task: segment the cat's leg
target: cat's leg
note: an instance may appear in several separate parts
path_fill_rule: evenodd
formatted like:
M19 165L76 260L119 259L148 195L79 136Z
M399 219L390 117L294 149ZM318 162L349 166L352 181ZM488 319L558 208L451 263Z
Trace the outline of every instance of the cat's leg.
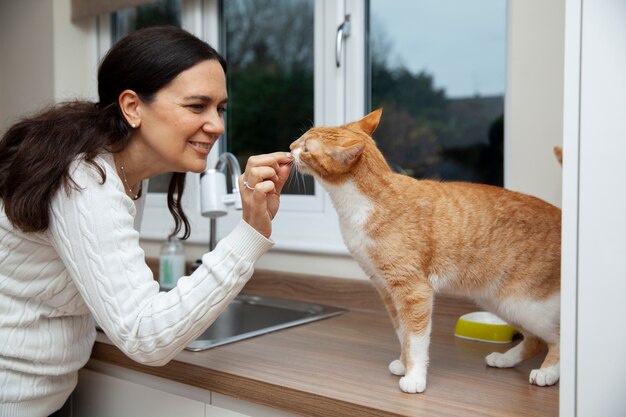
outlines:
M525 360L535 356L543 349L543 343L540 339L533 335L525 332L523 332L523 340L518 344L504 353L494 352L484 358L488 366L502 368L508 368L513 367Z
M390 363L388 368L391 373L397 376L404 376L406 372L406 369L404 365L404 364L402 356L400 359L396 359L391 362Z
M433 296L431 287L425 282L413 282L412 289L406 289L394 297L400 323L403 329L402 350L401 359L405 367L405 373L399 382L400 389L407 393L422 393L426 387L426 379L429 360L429 349L432 318Z
M523 308L508 310L515 312L514 317L511 321L520 323L519 327L524 329L525 338L530 333L540 340L542 344L547 344L548 348L548 353L540 368L531 371L529 378L529 383L541 386L547 386L557 384L560 374L560 347L559 343L560 335L560 294L556 293L550 297L541 301L532 300L523 302ZM520 361L534 356L533 349L522 353ZM490 356L486 357L494 363L495 356ZM513 359L513 355L508 359ZM508 355L508 352L503 355Z
M532 384L540 386L550 386L556 384L560 377L560 345L558 341L555 343L548 343L548 353L544 361L539 369L532 370L530 374L529 381Z
M402 330L398 318L398 313L396 309L391 295L386 286L385 282L378 276L374 274L371 278L374 287L375 287L382 299L393 325L400 343L402 343ZM393 375L402 376L405 374L405 368L402 356L398 359L394 359L389 365L389 370Z

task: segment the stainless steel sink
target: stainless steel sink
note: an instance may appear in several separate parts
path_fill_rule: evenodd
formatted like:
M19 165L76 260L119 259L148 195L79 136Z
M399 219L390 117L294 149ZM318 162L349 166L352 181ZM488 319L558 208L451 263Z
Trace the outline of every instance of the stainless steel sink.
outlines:
M199 351L287 328L327 318L341 314L348 310L317 304L260 296L239 294L211 326L193 342L185 348L192 351Z

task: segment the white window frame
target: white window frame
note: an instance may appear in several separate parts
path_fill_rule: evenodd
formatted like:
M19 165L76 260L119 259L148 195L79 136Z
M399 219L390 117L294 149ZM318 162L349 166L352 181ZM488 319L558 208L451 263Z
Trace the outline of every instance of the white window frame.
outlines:
M314 82L314 122L316 126L325 125L334 126L362 117L365 109L365 18L365 0L315 0L314 40L315 44ZM275 242L275 249L286 251L344 255L349 253L342 239L337 215L329 196L317 182L314 195L282 195L281 200L281 208L273 224L272 238ZM335 63L335 50L337 29L348 13L351 17L351 35L343 42L342 63L338 69ZM239 215L230 214L225 218L218 220L217 237L221 237L232 227Z
M314 125L339 125L363 116L365 109L365 18L365 0L316 0L314 32L315 46L314 81L315 102L314 107ZM283 195L281 199L281 209L273 223L273 238L276 250L328 254L347 255L348 251L343 242L336 213L328 195L320 185L315 184L315 195ZM183 0L182 27L219 49L220 20L218 0ZM147 197L141 233L143 239L163 241L172 229L173 222L167 209L165 193L150 193ZM192 230L189 243L208 243L210 221L199 214L199 174L188 174L183 202ZM343 43L342 64L338 69L335 63L336 30L348 13L351 17L351 34ZM111 45L110 15L99 16L98 27L98 56L102 58ZM234 226L242 214L232 212L217 220L217 239L224 237ZM209 155L208 166L215 166L221 146L217 145Z

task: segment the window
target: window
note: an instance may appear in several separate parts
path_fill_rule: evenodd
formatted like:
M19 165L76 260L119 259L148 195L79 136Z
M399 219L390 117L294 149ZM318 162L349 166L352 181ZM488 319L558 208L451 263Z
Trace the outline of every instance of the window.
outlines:
M112 42L115 42L124 36L142 28L161 25L169 25L181 27L181 0L161 0L154 3L122 10L112 13L111 18L111 26Z
M228 76L229 107L226 133L227 149L237 155L243 167L249 156L279 150L288 150L290 143L312 126L314 119L314 0L229 0L222 3L224 34L222 41L222 50L229 65ZM315 186L312 178L292 175L285 188L284 194L302 194L313 195Z
M236 67L229 75L229 92L234 105L229 107L228 149L240 155L282 149L306 129L309 119L304 109L311 101L310 89L303 93L294 89L284 68L301 56L292 51L307 52L305 62L309 62L309 46L313 42L314 114L315 125L335 125L354 120L373 108L384 106L382 123L374 136L393 169L415 177L461 180L503 185L503 121L505 78L506 0L447 1L431 0L410 0L387 2L382 0L306 1L273 0L261 2L253 0L222 1L223 50ZM277 246L287 249L301 248L305 250L345 253L332 204L321 188L313 185L312 198L300 195L285 195L274 227ZM348 18L351 26L350 35L344 40L340 66L336 65L335 49L338 26ZM254 134L262 145L248 143L241 126L247 124L258 130ZM241 86L250 79L242 77L245 71L257 73L256 83ZM279 121L285 108L289 109L287 123ZM246 100L239 101L237 96L247 87ZM279 88L264 82L271 79ZM306 35L312 25L314 36Z
M163 0L152 5L152 14L180 25L216 47L229 61L228 86L230 103L226 117L226 133L209 157L209 168L216 162L218 153L227 150L237 155L243 168L249 155L287 149L289 144L313 125L338 125L361 117L372 108L384 106L383 119L374 137L393 168L413 176L474 181L495 184L502 184L502 152L505 63L506 0L399 0L392 2L376 0ZM310 178L292 177L281 200L281 209L272 227L277 249L324 253L347 254L339 229L337 217L327 193ZM154 193L164 191L159 185L151 183L141 236L150 239L164 239L171 227L164 197ZM197 176L188 174L189 187L185 194L187 213L192 224L191 242L207 242L209 221L199 215ZM125 11L100 28L114 28L113 32L132 30L142 12ZM238 212L217 220L217 239L229 232L241 216ZM351 29L338 44L338 29L347 20Z
M477 182L503 186L503 161L506 19L506 1L413 0L395 1L371 0L369 18L369 71L371 108L383 107L383 117L374 137L393 169L414 177Z
M288 145L313 125L335 125L345 122L347 89L351 83L347 81L347 65L335 66L335 40L337 27L345 19L346 7L343 1L329 0L227 0L220 3L221 50L229 62L229 105L224 148L238 155L243 169L249 155L288 149ZM308 177L292 176L281 199L281 209L273 225L273 237L277 249L329 253L348 253L341 238L335 212L327 194ZM239 215L230 215L217 221L218 239L231 229ZM359 85L359 93L363 97L364 75L362 67L359 74L351 79ZM346 47L342 53L347 58L349 51Z

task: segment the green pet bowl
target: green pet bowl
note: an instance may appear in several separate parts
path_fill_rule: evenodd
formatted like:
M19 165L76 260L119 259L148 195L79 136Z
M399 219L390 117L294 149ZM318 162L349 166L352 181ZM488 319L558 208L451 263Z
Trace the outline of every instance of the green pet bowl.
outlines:
M517 330L492 313L482 311L469 313L462 316L458 319L455 329L455 336L465 339L484 342L499 343L510 343L517 332Z

